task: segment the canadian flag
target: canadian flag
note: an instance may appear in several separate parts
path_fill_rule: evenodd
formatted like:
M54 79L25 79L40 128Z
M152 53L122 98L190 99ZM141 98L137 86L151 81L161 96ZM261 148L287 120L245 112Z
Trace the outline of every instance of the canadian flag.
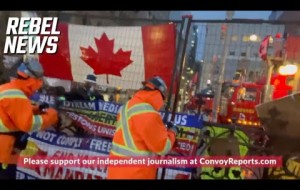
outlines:
M149 26L135 27L101 27L77 25L60 23L57 28L61 33L59 37L58 49L55 54L51 54L43 53L39 55L39 59L45 70L45 76L55 78L80 82L84 81L86 75L94 73L97 77L97 85L116 86L126 89L137 89L141 87L141 82L157 75L164 79L168 87L170 87L173 69L175 61L175 44L176 34L175 25L171 24L166 24Z
M269 40L271 36L269 35L265 37L261 43L259 50L259 57L261 57L261 59L265 61L267 58L268 48L269 44Z

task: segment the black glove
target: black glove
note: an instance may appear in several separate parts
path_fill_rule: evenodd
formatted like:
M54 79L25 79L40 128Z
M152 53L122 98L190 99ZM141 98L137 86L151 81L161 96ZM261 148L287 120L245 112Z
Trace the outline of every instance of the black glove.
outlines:
M176 125L172 122L167 122L166 127L167 125L168 130L174 131L173 132L177 135L179 131L179 130Z
M39 105L39 111L41 111L41 112L45 109L49 108L50 107L48 103L43 103Z
M58 114L58 121L56 125L54 127L57 133L58 132L59 132L62 126L63 120L60 114Z
M24 150L26 148L29 135L29 134L22 132L14 132L13 135L15 138L16 139L14 144L14 148L21 150Z

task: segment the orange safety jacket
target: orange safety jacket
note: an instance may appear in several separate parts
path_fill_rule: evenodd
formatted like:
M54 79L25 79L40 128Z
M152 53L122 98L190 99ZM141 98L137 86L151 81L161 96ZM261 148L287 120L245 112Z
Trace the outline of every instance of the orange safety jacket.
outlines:
M47 113L40 115L34 115L34 111L37 109L31 105L31 102L25 94L17 84L12 82L0 86L0 163L7 164L17 164L18 154L13 152L14 149L15 137L11 135L13 131L14 132L20 131L27 132L38 131L46 128L53 123L53 117L49 117Z
M127 104L123 105L118 116L117 128L113 140L112 147L110 153L110 157L128 157L166 155L172 148L175 141L175 133L167 130L163 123L160 115L149 103L145 103L136 98L132 98ZM155 179L157 168L153 166L140 166L142 167L134 166L108 166L108 171L107 179Z

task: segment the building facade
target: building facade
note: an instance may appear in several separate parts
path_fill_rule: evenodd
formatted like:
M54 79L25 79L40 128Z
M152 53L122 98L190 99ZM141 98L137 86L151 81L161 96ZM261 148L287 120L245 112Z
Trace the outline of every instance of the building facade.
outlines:
M292 21L289 23L285 24L285 33L287 33L291 35L300 35L300 11L272 11L269 17L269 20L278 21ZM294 21L295 23L292 22Z
M243 70L248 81L254 81L262 76L266 74L265 68L266 64L261 59L258 54L259 48L262 40L268 35L274 36L278 33L284 33L284 25L262 24L247 23L247 20L240 20L240 22L228 24L227 27L222 23L207 23L206 28L206 35L204 49L204 60L200 89L206 88L206 83L209 79L213 83L217 81L220 73L222 59L222 55L224 48L224 38L222 39L222 28L226 27L229 40L227 46L227 51L224 78L225 81L231 81L237 70Z
M163 22L163 20L168 20L170 15L170 11L39 11L40 16L55 16L59 17L61 22L66 22L72 24L76 24L96 26L139 26L147 24Z

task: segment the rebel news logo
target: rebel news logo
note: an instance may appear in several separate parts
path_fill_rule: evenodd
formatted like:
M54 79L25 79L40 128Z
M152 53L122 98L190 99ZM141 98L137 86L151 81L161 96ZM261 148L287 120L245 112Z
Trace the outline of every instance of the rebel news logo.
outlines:
M38 17L20 17L22 18L14 17L9 17L6 32L6 38L4 50L4 54L39 54L45 52L49 54L53 54L57 52L57 45L59 38L60 31L57 31L58 17L46 17L42 18Z

